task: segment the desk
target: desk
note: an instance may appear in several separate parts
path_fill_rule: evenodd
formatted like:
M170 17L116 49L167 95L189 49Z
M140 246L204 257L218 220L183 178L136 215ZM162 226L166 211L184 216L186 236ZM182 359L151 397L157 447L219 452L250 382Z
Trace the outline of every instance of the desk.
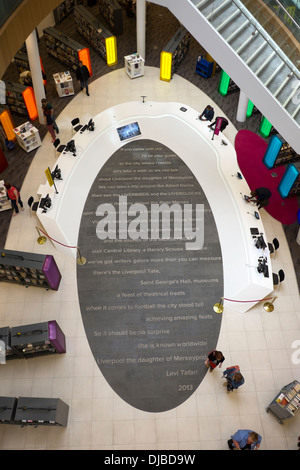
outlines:
M268 278L257 271L258 258L261 254L254 244L250 229L256 227L260 233L265 234L261 219L257 220L253 215L255 208L243 199L242 194L249 194L249 188L245 180L237 177L238 168L235 149L222 133L212 139L212 132L206 123L197 119L199 112L180 103L143 102L121 103L94 117L95 131L78 132L74 137L78 155L74 157L71 153L61 154L56 163L61 170L63 181L56 181L57 192L48 186L42 197L49 193L52 200L52 208L45 214L39 207L37 215L46 231L52 238L68 246L76 246L78 238L81 217L90 188L97 174L113 153L129 141L121 142L116 128L138 121L141 131L141 136L136 138L151 139L162 143L179 155L197 178L206 195L214 215L219 235L222 252L224 272L224 298L240 301L262 299L273 291L272 273L269 252L265 249L269 272ZM230 306L241 311L248 311L256 302L236 303L230 302ZM72 249L56 244L57 249L75 257L77 253L76 249Z

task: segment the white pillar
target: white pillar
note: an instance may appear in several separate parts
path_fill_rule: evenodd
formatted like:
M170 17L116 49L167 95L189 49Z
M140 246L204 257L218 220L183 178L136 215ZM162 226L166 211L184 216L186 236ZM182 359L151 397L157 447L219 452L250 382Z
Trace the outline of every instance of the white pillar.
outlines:
M244 122L246 121L246 117L249 99L248 98L242 90L240 90L238 107L237 111L236 120L240 122Z
M41 107L41 100L45 97L45 93L42 74L41 67L40 58L37 40L36 32L35 29L25 41L31 74L36 102L37 107L39 116L39 121L41 124L45 124L43 113Z
M136 20L137 42L137 52L145 61L146 49L146 0L136 0Z

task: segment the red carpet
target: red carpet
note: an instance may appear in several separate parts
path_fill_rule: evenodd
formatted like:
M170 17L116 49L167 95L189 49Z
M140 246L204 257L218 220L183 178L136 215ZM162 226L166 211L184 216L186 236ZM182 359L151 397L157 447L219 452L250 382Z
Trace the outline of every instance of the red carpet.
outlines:
M288 225L295 223L297 219L298 203L296 197L282 199L277 189L285 170L284 166L279 167L268 170L263 163L263 158L268 145L259 135L247 130L242 130L238 132L235 141L235 147L237 154L237 159L241 172L246 180L251 190L254 190L259 187L264 187L269 188L272 193L269 205L264 208L271 216L283 224Z

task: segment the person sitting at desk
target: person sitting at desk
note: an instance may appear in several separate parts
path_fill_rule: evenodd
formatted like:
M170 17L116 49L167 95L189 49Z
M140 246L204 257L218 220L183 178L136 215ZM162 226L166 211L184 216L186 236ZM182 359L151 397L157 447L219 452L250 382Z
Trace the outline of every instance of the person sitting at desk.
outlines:
M250 192L250 197L248 198L248 202L252 201L257 203L257 206L259 210L261 207L265 207L269 204L269 200L272 194L270 190L268 188L260 187L255 190Z
M222 119L222 122L220 127L220 131L223 132L228 125L229 123L227 119L223 117L218 116L212 124L208 125L209 128L213 128L216 124L218 119Z
M204 110L200 116L199 114L199 119L203 121L211 121L213 119L214 115L214 110L212 106L209 105L208 104Z

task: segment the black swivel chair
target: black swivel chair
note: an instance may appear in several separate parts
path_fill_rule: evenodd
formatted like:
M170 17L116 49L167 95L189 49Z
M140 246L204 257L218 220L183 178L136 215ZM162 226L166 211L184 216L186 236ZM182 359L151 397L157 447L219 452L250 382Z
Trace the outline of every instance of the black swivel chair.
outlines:
M78 123L80 123L80 122L79 118L75 118L71 121L72 129L73 133L75 133L79 131L82 127L82 125Z
M283 270L281 268L278 273L279 274L274 273L272 274L273 278L273 285L274 287L278 285L279 286L278 289L279 291L281 283L283 282L285 278L285 274Z
M53 144L55 148L55 152L56 154L59 153L59 154L62 153L66 146L64 145L59 145L60 143L60 139L57 138L53 143Z
M275 259L276 251L278 250L279 246L279 242L277 238L274 238L272 242L273 243L268 242L268 246L270 253L271 254L275 253L274 256Z
M28 200L28 205L30 209L30 215L31 217L31 213L34 212L36 213L37 209L38 209L39 203L38 201L34 202L34 198L31 196Z

